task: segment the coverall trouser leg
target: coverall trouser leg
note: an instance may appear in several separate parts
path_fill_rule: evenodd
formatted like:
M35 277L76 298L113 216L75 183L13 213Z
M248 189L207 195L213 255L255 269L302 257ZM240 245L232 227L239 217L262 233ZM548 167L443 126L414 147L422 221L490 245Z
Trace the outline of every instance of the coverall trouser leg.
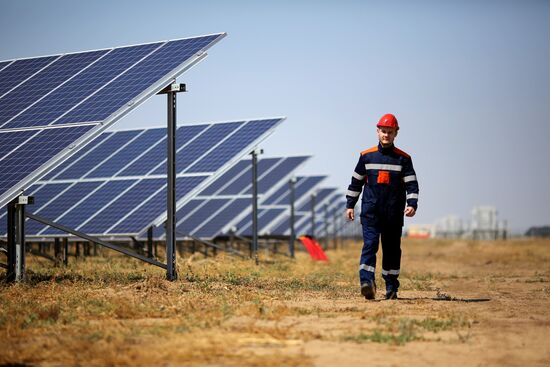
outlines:
M400 284L398 279L400 271L401 251L401 242L402 226L385 229L382 231L381 236L383 257L382 260L382 277L384 278L386 285L386 292L397 292Z
M383 254L382 263L382 275L386 283L386 292L393 291L397 292L399 285L398 277L400 270L401 250L400 246L402 229L401 226L383 227L376 225L362 224L364 242L361 254L359 275L361 285L375 281L376 256L379 246L380 237L381 237Z

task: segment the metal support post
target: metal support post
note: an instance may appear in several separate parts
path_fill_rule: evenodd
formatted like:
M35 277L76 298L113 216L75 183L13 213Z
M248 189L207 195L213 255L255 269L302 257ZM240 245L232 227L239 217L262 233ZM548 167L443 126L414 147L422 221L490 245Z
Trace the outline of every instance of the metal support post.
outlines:
M260 149L256 149L251 152L252 158L252 192L253 196L252 205L252 250L254 258L256 265L260 264L259 263L258 252L258 181L258 169L257 171L258 163L257 161L259 153L260 154L264 152Z
M16 217L15 206L15 200L7 205L7 216L8 214L7 223L7 281L11 282L15 281L16 257L15 256L16 249L15 226Z
M149 258L153 258L153 226L152 226L148 228L147 233L147 255Z
M176 262L176 166L176 127L177 93L186 91L186 85L173 83L158 93L161 94L167 94L167 210L166 233L166 245L167 279L172 281L177 279Z
M8 226L7 230L8 244L8 261L7 282L19 282L25 279L25 258L26 252L25 229L25 205L34 203L34 197L26 196L21 195L12 202L8 204Z
M333 239L334 249L337 249L338 245L337 238L337 218L339 214L339 213L337 210L336 212L333 216L332 220L333 234Z
M68 238L64 237L66 238L63 238L63 263L64 265L68 265L69 247L68 242Z
M315 213L316 199L316 195L314 192L311 196L311 237L314 238L315 238Z
M290 204L290 217L289 221L290 229L289 252L291 258L295 258L295 243L296 239L295 226L295 188L296 178L292 177L289 181L290 197L289 196Z
M328 205L329 204L325 203L324 208L324 239L323 243L325 248L323 249L326 250L327 250L329 246L327 245L329 245L328 240L329 242L328 223Z

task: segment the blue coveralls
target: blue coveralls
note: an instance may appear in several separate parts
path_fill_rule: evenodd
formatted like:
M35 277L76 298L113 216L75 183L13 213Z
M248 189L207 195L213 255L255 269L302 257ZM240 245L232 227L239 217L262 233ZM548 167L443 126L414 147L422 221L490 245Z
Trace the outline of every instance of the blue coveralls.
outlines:
M411 157L406 153L393 146L385 148L379 145L361 152L359 159L346 194L347 208L354 208L362 191L361 217L364 244L361 252L359 276L362 285L368 282L375 283L376 254L379 246L379 238L381 237L383 257L382 262L382 275L386 283L386 292L397 291L399 287L398 277L400 272L401 250L400 246L405 206L417 207L419 188Z

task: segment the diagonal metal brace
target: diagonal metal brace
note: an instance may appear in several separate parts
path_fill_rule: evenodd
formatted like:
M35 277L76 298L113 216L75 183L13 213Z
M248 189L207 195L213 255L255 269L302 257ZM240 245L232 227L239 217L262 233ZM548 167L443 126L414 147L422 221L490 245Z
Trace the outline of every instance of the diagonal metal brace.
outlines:
M113 250L135 258L145 262L159 267L167 270L167 265L153 259L138 254L121 246L115 245L102 240L96 237L90 236L86 234L49 220L36 215L27 211L26 216L31 219L55 228L65 232L87 240L94 243L98 244Z
M245 256L238 252L234 250L230 249L226 249L221 246L218 245L206 240L195 237L190 235L186 235L178 231L176 231L177 234L188 237L198 242L210 247L215 248L221 251L224 251L230 254L238 256L238 257L245 258Z

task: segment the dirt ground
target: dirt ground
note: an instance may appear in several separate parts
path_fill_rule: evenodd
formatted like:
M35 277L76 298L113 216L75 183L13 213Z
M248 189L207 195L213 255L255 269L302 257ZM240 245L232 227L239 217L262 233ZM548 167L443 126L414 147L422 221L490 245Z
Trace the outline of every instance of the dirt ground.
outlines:
M303 252L294 260L262 252L260 265L256 266L253 261L221 256L205 259L199 256L179 257L179 279L175 282L166 281L161 270L121 256L106 255L72 262L68 267L53 268L47 261L29 256L29 278L24 284L9 285L0 280L0 365L75 366L343 366L367 365L374 366L550 366L550 240L514 240L505 242L416 240L404 240L399 300L383 301L383 281L378 273L379 292L375 301L366 301L359 294L357 281L359 243L351 243L339 249L327 251L330 263L315 263Z

